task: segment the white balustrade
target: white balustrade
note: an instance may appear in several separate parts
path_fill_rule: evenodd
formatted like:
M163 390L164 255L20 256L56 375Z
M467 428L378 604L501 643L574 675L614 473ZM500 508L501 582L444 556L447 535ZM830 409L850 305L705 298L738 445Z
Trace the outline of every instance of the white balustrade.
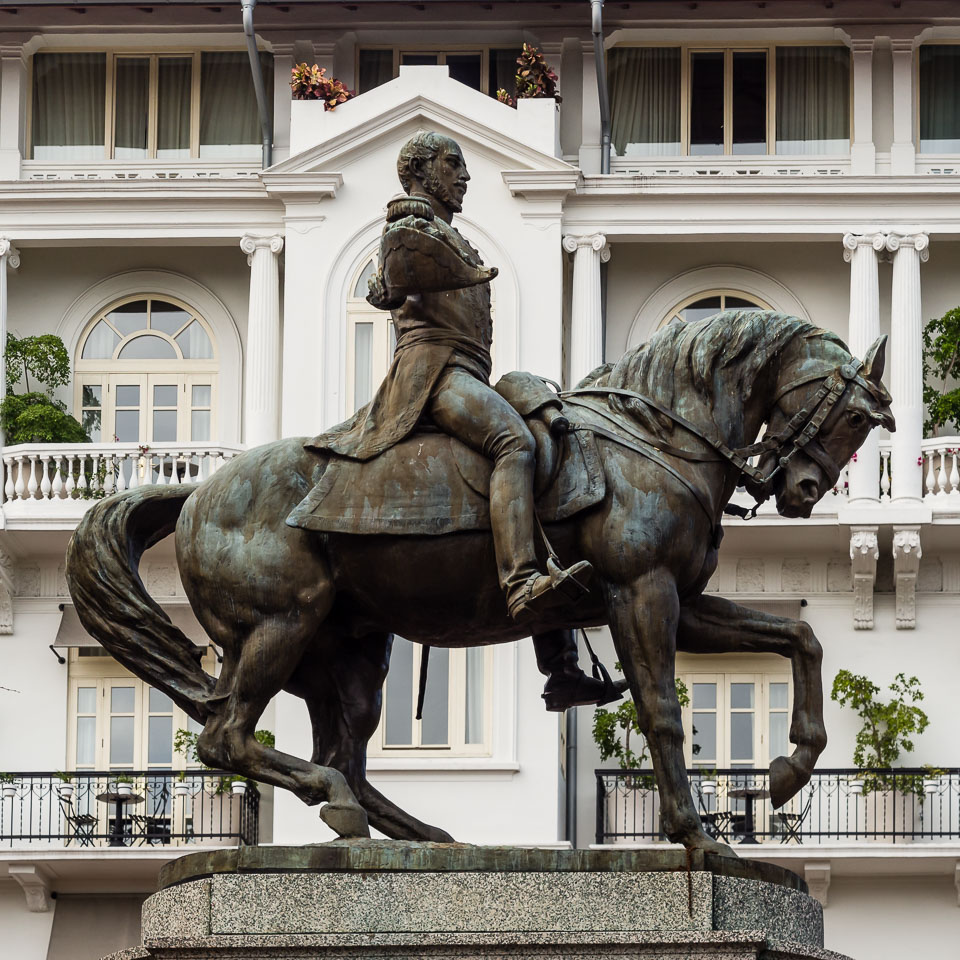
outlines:
M2 499L9 504L46 501L94 500L147 484L189 484L205 480L244 449L239 446L216 444L186 444L166 443L140 447L134 444L24 444L6 447L3 451L4 478Z
M924 469L924 500L933 498L937 501L955 498L960 502L960 471L958 471L958 456L960 456L960 437L928 438L922 442L922 454L925 462Z

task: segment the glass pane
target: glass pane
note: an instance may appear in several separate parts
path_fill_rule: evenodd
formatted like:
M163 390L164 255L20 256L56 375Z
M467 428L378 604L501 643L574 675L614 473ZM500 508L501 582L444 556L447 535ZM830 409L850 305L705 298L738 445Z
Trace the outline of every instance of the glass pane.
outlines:
M412 725L414 712L413 689L413 646L409 641L395 636L393 645L388 674L385 685L385 736L384 741L386 745L412 745Z
M446 60L451 78L472 88L479 91L481 86L481 69L482 57L480 53L448 54Z
M134 759L134 717L111 717L110 724L110 741L109 764L132 764Z
M354 297L361 299L365 299L369 291L368 281L376 276L378 267L376 257L370 259L360 275L354 289Z
M77 717L77 733L76 764L81 765L95 765L96 731L96 721L94 717Z
M359 74L358 93L364 93L393 79L393 49L360 49L359 54Z
M919 47L919 117L920 153L960 154L960 46L924 44Z
M172 712L173 708L173 702L167 694L157 689L151 687L149 690L149 712L154 713L161 713Z
M788 683L784 682L778 682L769 684L770 707L774 709L788 709Z
M96 687L80 687L77 692L77 710L78 714L92 714L96 712Z
M111 688L111 713L133 713L135 708L135 688L115 686Z
M190 154L190 117L192 74L192 57L161 57L158 61L158 95L157 158L162 159L188 158Z
M154 335L144 335L136 337L125 345L118 355L118 359L177 359L177 354L174 348L168 341Z
M439 54L435 53L402 53L400 57L400 63L404 66L429 65L437 65L439 62Z
M355 353L354 408L358 409L368 402L372 398L373 378L373 334L374 324L370 322L364 322L355 324Z
M681 48L669 48L614 48L608 52L608 73L611 113L611 135L617 154L621 156L654 156L677 155L681 154ZM512 91L512 80L507 89Z
M731 699L730 706L734 709L752 709L754 706L754 691L755 685L752 683L731 683Z
M156 384L153 389L153 403L155 407L177 407L177 385L162 385Z
M98 409L94 410L87 409L82 411L82 426L89 439L96 444L102 440L102 411Z
M211 385L193 385L191 395L191 405L194 407L209 407L211 404Z
M115 86L116 94L114 148L114 158L125 160L145 159L147 155L147 133L150 62L148 58L124 58L116 59L116 77Z
M776 712L769 714L769 757L785 756L789 753L788 740L788 717L786 712Z
M465 744L482 744L484 737L484 705L483 701L485 652L483 647L471 647L466 650Z
M190 320L192 315L178 306L161 301L154 300L151 304L151 310L150 323L151 327L169 335L173 336Z
M724 152L723 116L724 112L724 55L722 51L693 53L691 59L690 152L696 155L718 155Z
M716 683L693 683L693 707L696 709L715 709L717 704L717 687Z
M201 57L200 102L200 159L230 158L235 159L258 159L262 153L260 123L248 56L246 52L204 52ZM268 54L260 54L265 86L268 91L273 89L273 57Z
M842 46L832 47L784 47L776 49L776 154L797 155L844 154L849 153L849 50Z
M115 416L115 434L116 442L137 442L140 438L139 433L140 419L139 410L117 410Z
M692 749L693 755L698 761L715 760L717 755L717 721L716 714L711 712L695 712L692 719L693 723Z
M172 724L174 719L170 716L150 716L148 724L148 764L172 764L172 743L173 731Z
M439 647L431 649L428 676L424 699L421 727L421 745L444 746L448 744L449 692L449 649Z
M93 407L100 406L102 391L102 386L98 384L91 385L82 385L82 406L87 407Z
M732 153L742 155L767 153L767 142L766 120L767 114L767 56L765 51L733 52L733 105L733 134Z
M45 162L103 160L105 156L106 55L101 53L38 54L33 57L32 157Z
M116 404L122 407L139 406L140 400L140 386L135 384L133 385L120 385L116 387Z
M152 442L172 442L177 440L177 410L155 410L153 413L153 421Z
M83 348L82 359L104 359L111 358L120 338L105 322L99 321L88 336Z
M705 297L698 300L684 308L680 311L680 315L685 322L693 322L713 316L721 310L721 297L719 296Z
M730 713L730 752L731 760L745 761L754 759L754 713Z
M520 54L520 50L513 48L502 48L498 49L490 49L488 53L489 72L488 79L488 94L495 97L498 89L504 89L512 96L515 90L515 77L517 69L517 60Z
M182 352L184 357L188 359L209 359L213 357L212 345L210 339L201 324L195 320L176 338L176 342Z
M125 337L147 327L148 306L146 299L123 304L113 309L106 316L109 322Z
M724 296L723 301L724 309L736 309L743 308L764 309L758 304L750 300L741 297L731 296Z
M211 412L208 410L193 410L191 413L191 442L204 442L211 440Z

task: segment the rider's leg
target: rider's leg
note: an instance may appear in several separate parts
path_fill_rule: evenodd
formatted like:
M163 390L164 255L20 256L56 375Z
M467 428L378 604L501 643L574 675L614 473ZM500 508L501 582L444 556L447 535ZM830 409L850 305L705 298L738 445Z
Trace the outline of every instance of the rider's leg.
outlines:
M626 689L626 681L615 681L611 689L602 681L586 675L579 665L579 653L576 630L554 630L532 635L538 668L547 679L542 697L549 711L559 712L574 706L603 704L622 699L620 691Z

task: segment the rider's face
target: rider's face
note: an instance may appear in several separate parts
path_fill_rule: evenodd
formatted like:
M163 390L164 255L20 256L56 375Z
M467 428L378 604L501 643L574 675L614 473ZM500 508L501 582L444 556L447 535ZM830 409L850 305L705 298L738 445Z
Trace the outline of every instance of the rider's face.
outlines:
M467 183L470 179L463 156L458 146L452 143L443 145L437 155L426 162L423 168L423 186L426 192L434 197L454 213L461 211L463 199L467 189Z

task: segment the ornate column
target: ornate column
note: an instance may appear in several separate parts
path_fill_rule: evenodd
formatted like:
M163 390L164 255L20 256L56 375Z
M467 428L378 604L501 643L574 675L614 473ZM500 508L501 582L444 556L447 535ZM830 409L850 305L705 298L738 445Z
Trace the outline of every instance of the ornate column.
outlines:
M574 385L603 362L603 328L600 268L601 263L609 261L611 255L604 234L577 236L568 235L563 238L563 249L574 254L571 313L570 386Z
M864 235L846 234L843 239L844 259L851 264L848 344L853 354L861 359L880 334L878 262L877 254L885 248L886 235L878 232ZM849 501L851 505L866 506L879 503L879 472L880 468L879 439L875 431L871 431L849 468Z
M892 411L896 419L896 431L893 435L891 460L892 500L902 505L919 504L922 498L922 477L921 448L923 417L922 341L923 321L921 306L920 263L929 259L929 237L924 233L918 232L910 235L888 234L885 247L894 254L892 279L890 372L888 380L893 400Z
M280 322L278 257L284 243L283 237L245 235L239 244L251 268L244 387L244 435L247 446L252 447L278 439L280 434Z
M0 343L5 351L8 328L8 269L17 269L20 264L20 256L19 252L10 239L0 236ZM0 361L0 397L6 396L7 389L5 364ZM0 429L0 451L2 451L4 440L2 429Z

